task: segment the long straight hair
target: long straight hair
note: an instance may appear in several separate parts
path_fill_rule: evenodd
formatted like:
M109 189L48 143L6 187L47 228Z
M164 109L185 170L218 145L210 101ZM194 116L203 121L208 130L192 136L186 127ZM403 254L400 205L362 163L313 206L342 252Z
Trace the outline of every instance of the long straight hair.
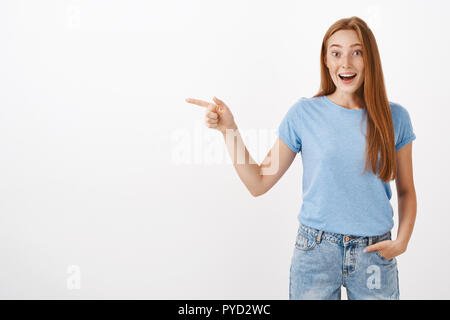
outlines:
M355 93L364 100L367 119L366 142L366 149L365 154L366 158L365 167L363 173L365 173L370 166L372 172L385 182L395 179L397 169L396 167L395 138L391 110L386 92L380 56L375 38L372 32L366 23L358 17L354 16L338 20L328 29L324 36L322 44L320 60L321 72L321 85L318 93L314 97L332 94L337 89L331 78L328 68L325 64L325 60L328 40L334 33L340 30L355 30L362 45L365 72L363 85Z

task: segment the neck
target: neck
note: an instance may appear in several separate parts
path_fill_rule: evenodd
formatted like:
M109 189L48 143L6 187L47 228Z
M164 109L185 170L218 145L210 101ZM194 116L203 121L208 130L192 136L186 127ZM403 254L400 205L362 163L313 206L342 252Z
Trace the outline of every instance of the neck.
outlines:
M361 97L354 93L348 93L338 92L336 91L331 94L326 96L335 103L346 108L351 109L359 109L364 108L364 101Z

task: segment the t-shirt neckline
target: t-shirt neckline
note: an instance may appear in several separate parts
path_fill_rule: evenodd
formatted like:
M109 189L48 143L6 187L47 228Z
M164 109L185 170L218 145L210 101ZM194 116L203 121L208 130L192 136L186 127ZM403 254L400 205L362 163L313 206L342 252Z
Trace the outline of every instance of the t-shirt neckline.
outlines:
M365 108L355 109L351 109L343 107L337 104L332 101L325 95L322 96L322 97L328 104L338 108L345 111L350 112L356 112L354 113L362 112L366 109Z

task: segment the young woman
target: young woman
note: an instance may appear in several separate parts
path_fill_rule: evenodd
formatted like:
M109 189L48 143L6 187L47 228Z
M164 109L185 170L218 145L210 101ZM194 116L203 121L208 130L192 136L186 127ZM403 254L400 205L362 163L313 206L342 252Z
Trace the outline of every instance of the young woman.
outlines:
M372 32L365 22L357 17L338 20L328 30L323 39L320 59L321 67L321 89L313 98L301 98L288 111L278 129L279 137L261 165L256 164L244 146L245 159L249 162L238 161L239 155L234 150L236 143L238 152L243 143L229 107L222 101L214 97L214 103L188 98L187 102L206 107L206 124L222 132L234 165L241 179L253 196L264 195L281 177L300 151L302 155L303 171L303 203L298 215L299 225L290 271L289 299L340 299L342 286L346 287L348 299L399 299L399 288L397 262L396 257L406 251L408 242L411 236L416 216L416 197L413 179L412 158L412 142L415 138L408 111L399 104L388 100L386 93L378 48ZM391 230L393 226L393 209L390 203L391 195L390 182L395 179L397 189L399 221L396 240L391 240ZM265 174L268 165L272 166L270 172Z

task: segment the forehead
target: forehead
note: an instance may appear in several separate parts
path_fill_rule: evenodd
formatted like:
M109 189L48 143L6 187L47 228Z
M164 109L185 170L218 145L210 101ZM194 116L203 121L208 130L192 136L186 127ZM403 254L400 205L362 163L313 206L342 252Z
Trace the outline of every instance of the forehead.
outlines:
M357 31L351 30L340 30L336 32L328 39L327 44L327 48L330 48L333 44L344 47L350 47L353 45L358 44L362 45L360 41L356 32Z

